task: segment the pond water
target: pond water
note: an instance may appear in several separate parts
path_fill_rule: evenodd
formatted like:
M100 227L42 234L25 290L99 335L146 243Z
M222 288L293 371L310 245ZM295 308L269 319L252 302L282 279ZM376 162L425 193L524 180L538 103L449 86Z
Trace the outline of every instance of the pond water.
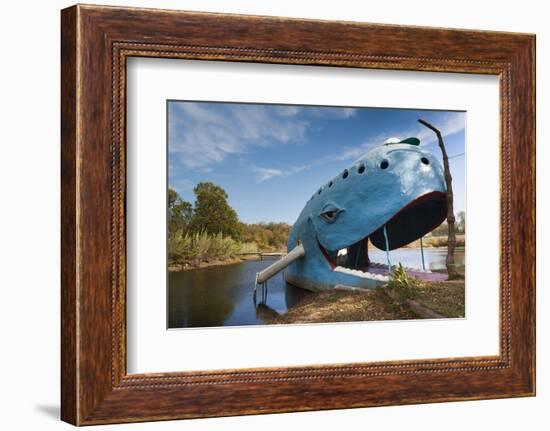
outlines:
M170 273L168 279L168 328L211 327L253 325L263 324L276 313L284 312L310 293L286 283L281 272L271 279L270 278L267 302L258 307L254 305L252 295L256 273L273 263L273 260L265 259L220 266ZM420 249L402 248L391 252L390 257L393 265L400 261L404 266L421 267ZM445 268L446 248L425 248L424 255L427 269L436 270ZM373 262L386 263L385 252L371 249L368 254ZM464 249L458 249L455 256L457 264L464 264Z

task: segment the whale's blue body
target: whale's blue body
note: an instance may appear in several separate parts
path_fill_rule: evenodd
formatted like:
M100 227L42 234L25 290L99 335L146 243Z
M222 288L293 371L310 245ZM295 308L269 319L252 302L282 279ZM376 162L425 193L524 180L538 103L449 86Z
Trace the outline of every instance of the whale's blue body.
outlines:
M387 276L382 274L368 259L368 241L378 248L391 250L405 245L421 237L442 223L446 216L446 191L443 171L441 165L433 155L422 148L415 137L397 143L385 144L372 149L352 165L318 189L304 207L292 228L288 241L289 251L301 243L306 251L304 256L290 264L285 273L285 279L291 284L313 291L326 290L341 285L360 287L374 287L387 281Z

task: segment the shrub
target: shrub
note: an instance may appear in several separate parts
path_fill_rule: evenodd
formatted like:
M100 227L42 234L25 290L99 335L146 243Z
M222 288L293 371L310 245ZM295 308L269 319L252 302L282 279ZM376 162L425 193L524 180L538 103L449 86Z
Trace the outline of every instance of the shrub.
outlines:
M418 289L420 285L420 280L408 274L404 268L401 263L396 267L394 267L390 275L390 278L388 283L388 287L397 293L404 298L410 298L414 297L418 295Z
M204 231L190 233L179 230L168 235L168 257L170 265L197 264L205 260L226 260L235 257L240 253L254 252L258 252L258 246L252 242L243 243L235 240L231 236L226 236L221 233L211 235Z

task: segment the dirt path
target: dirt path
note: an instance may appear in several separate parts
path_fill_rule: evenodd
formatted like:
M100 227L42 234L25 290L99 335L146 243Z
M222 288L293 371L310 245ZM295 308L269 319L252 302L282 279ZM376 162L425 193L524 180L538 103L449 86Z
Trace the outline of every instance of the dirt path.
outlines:
M415 316L405 306L390 304L386 296L377 291L366 291L332 290L313 294L307 297L300 303L285 313L272 319L269 323L309 323L342 322L377 320L411 319Z
M339 322L372 321L417 319L421 318L411 305L411 301L436 312L432 316L436 315L447 317L464 317L464 281L445 281L447 282L423 283L414 293L414 297L400 297L394 294L389 295L385 287L374 290L365 291L359 290L333 290L313 294L307 297L297 305L283 314L272 318L269 322L274 324L293 323L316 323Z

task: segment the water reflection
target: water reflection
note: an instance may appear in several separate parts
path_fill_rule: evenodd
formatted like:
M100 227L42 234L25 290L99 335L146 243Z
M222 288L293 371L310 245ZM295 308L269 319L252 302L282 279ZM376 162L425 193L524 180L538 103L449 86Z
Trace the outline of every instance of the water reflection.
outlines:
M169 328L245 325L262 324L273 315L284 312L309 293L284 282L282 274L278 274L268 282L268 299L267 303L255 309L252 299L252 291L254 286L255 274L271 264L274 260L248 261L236 264L192 270L169 274Z
M271 264L273 260L263 261L246 261L238 264L198 269L169 274L168 302L168 323L170 328L180 328L255 325L262 324L272 317L284 312L310 293L286 283L280 273L268 281L268 295L266 304L255 307L252 298L255 277L256 273ZM416 249L399 249L392 252L392 263L400 262L405 266L421 267L420 251ZM442 248L438 249L424 249L427 268L433 270L445 268L446 249ZM377 262L385 262L384 252L370 250L370 259ZM458 250L455 258L458 264L464 264L464 250Z

